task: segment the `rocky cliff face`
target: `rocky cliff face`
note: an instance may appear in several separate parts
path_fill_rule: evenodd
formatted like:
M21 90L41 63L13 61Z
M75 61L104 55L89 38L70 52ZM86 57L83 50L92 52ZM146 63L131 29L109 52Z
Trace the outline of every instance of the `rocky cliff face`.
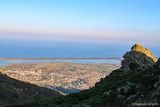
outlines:
M156 58L149 50L138 44L136 44L132 46L131 51L127 52L123 57L124 59L121 63L121 68L126 70L133 69L140 69L142 70L150 67L154 65L153 64L158 60Z

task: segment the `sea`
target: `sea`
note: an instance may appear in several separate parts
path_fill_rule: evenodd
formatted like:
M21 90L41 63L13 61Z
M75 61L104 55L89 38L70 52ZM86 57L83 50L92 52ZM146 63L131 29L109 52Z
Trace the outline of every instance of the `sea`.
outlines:
M80 63L87 64L85 63L91 64L104 63L115 64L119 64L122 59L124 54L128 51L130 51L130 49L133 44L134 43L127 43L129 44L123 43L119 43L103 42L103 43L98 41L94 42L82 41L60 41L56 40L52 41L34 40L28 40L4 39L0 39L0 66L9 65L7 64L24 63L38 63L59 62ZM146 45L144 46L146 47L150 50L158 57L160 51L158 46Z

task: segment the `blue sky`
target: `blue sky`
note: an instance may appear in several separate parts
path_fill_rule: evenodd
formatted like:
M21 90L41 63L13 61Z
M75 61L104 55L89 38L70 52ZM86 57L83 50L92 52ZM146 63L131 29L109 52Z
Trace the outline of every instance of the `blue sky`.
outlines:
M150 47L159 47L160 35L160 13L159 15L160 7L160 0L0 0L0 41L6 40L19 41L27 41L28 44L31 41L41 41L45 42L50 41L70 41L74 42L76 41L80 42L89 41L95 43L108 44L108 43L125 45L125 44L130 46L132 44L138 42ZM158 53L159 50L156 48L155 52ZM34 47L33 45L29 47Z

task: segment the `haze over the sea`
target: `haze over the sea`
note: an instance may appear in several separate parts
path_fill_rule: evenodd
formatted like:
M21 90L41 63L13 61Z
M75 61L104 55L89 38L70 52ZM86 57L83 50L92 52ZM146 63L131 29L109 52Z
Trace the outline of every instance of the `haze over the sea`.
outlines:
M140 43L151 50L157 57L160 57L160 44L159 46L160 38L160 13L159 15L160 7L160 0L101 0L101 2L98 0L0 0L0 17L0 57L64 57L92 57L96 58L111 57L121 57L135 43Z

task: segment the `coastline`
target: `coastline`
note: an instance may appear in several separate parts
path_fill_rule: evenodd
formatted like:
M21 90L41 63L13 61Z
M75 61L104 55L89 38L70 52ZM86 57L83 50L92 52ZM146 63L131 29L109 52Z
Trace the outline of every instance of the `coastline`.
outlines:
M83 64L120 64L120 63L122 59L118 58L0 58L0 65L1 67L4 66L15 64L24 64L22 63L26 64L24 63L31 64L47 63L56 63L61 62L68 63Z

